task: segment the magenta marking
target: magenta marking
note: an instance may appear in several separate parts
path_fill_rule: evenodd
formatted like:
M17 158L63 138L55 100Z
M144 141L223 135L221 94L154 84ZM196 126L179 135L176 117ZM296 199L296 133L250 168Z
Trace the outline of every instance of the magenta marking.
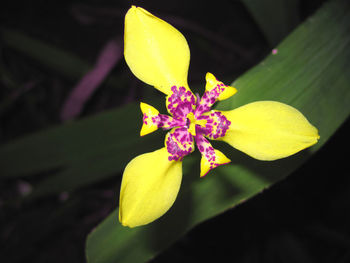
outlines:
M168 157L169 161L173 160L178 161L178 160L182 160L183 157L191 153L194 149L194 144L192 135L188 132L187 128L183 127L179 127L181 128L177 128L172 132L170 132L166 142L167 151L169 152L170 156Z
M204 93L201 99L198 94L195 95L184 87L171 86L172 93L167 100L167 107L172 116L160 114L152 116L143 115L143 123L147 124L151 122L161 128L167 130L175 128L170 133L169 131L165 144L169 154L168 161L178 161L183 159L183 157L191 153L194 149L194 141L195 141L201 154L207 159L210 164L210 169L217 167L215 152L214 149L209 142L204 136L210 139L216 139L224 136L232 123L220 112L215 111L208 113L217 99L227 86L222 83L218 83L213 89ZM192 112L196 120L206 120L205 126L195 125L196 136L194 136L188 131L191 122L186 116Z
M181 118L185 119L188 113L192 112L196 102L195 96L193 95L191 91L186 91L185 87L181 87L177 88L178 87L174 86L170 89L174 92L173 93L168 99L168 108L169 112L173 115L174 118Z

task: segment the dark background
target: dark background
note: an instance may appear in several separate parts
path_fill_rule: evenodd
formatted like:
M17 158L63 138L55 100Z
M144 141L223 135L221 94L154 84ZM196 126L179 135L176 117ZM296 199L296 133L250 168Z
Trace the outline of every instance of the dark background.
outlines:
M286 179L241 205L198 226L151 262L350 262L350 218L348 213L350 205L350 180L346 161L349 154L349 120L311 160ZM272 49L249 13L240 1L86 1L82 2L68 1L5 1L0 8L1 26L18 30L38 39L74 53L93 64L99 51L105 42L113 38L122 39L124 14L131 4L139 5L175 25L187 38L191 51L191 61L189 73L189 83L202 84L206 72L213 72L218 78L232 81L265 57ZM41 178L29 178L0 181L0 262L85 262L84 249L86 235L115 208L120 176L76 191L29 202L16 201L23 189ZM31 81L35 83L34 88L23 92L10 104L0 109L0 144L60 123L59 112L67 95L76 82L65 78L26 56L6 46L0 39L0 66L8 70L16 83L22 85ZM125 89L115 89L102 85L89 100L81 116L86 116L119 106L132 101L138 101L143 95L143 84L132 75L123 60L113 70L112 74L116 74L124 81ZM300 23L315 12L325 1L316 0L300 1ZM0 102L9 97L12 91L1 78L0 83ZM56 212L63 203L68 207L64 212Z

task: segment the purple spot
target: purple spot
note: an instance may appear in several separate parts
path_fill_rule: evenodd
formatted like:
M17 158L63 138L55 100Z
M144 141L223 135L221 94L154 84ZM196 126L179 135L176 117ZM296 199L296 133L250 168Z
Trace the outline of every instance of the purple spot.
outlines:
M192 112L194 107L196 106L195 102L195 98L192 92L186 90L185 87L181 87L177 88L178 87L174 86L170 89L172 89L173 93L168 99L168 109L170 113L174 116L174 118L180 119L184 119L187 115L188 113Z
M210 120L207 121L205 132L203 133L211 139L216 139L225 136L226 132L229 128L231 124L231 123L222 113L218 112L214 112L210 114Z
M188 132L187 128L183 127L179 127L174 130L174 132L170 132L166 141L166 147L168 152L174 161L175 160L180 160L185 156L189 154L193 151L193 139L192 135Z

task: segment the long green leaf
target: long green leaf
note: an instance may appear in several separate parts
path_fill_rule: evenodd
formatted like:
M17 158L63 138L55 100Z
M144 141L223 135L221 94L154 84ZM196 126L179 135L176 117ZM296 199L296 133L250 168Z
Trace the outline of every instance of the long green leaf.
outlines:
M17 31L6 28L0 28L0 36L4 43L9 47L18 51L42 64L45 68L49 68L72 80L76 80L80 78L92 68L92 65L73 54L57 47L34 38ZM122 87L115 77L111 76L106 79L106 85L111 85L115 88Z
M299 20L299 12L298 8L299 0L242 0L246 7L252 15L267 40L271 46L275 45L283 39L297 24Z
M90 68L90 65L76 56L51 45L45 43L21 33L21 32L16 31L5 28L1 28L0 31L1 36L5 44L12 48L17 50L22 53L42 63L50 68L54 69L71 78L76 78L87 72Z
M117 210L108 217L88 236L86 250L88 262L92 263L131 262L144 262L150 259L174 242L182 235L199 223L220 213L255 195L285 177L296 169L321 147L345 120L350 114L348 103L350 99L350 35L348 34L350 26L350 3L346 0L341 0L328 3L315 15L303 24L282 43L278 47L278 54L270 56L257 66L234 82L234 86L238 88L238 93L230 100L219 105L220 109L230 109L257 100L277 100L291 105L299 109L319 130L321 139L317 145L292 157L273 162L263 162L255 160L227 147L223 150L234 163L217 168L210 175L203 179L198 179L199 165L198 155L193 155L185 160L184 167L184 181L177 200L168 213L157 221L146 226L132 229L126 228L120 225L117 218Z
M31 198L37 197L47 194L59 193L63 191L68 191L114 175L120 172L134 155L150 149L158 149L162 144L158 132L141 139L139 135L142 115L137 104L129 104L118 109L74 122L69 123L33 134L6 144L0 148L0 176L10 178L45 172L50 172L51 176L47 177L34 187Z

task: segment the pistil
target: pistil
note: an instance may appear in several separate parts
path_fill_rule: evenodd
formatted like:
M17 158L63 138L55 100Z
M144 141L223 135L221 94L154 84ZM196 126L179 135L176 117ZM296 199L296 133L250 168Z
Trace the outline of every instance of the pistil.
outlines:
M189 133L191 133L192 136L196 136L196 125L201 125L199 126L205 127L207 121L203 119L204 120L197 120L194 115L193 112L190 112L187 116L187 126Z

